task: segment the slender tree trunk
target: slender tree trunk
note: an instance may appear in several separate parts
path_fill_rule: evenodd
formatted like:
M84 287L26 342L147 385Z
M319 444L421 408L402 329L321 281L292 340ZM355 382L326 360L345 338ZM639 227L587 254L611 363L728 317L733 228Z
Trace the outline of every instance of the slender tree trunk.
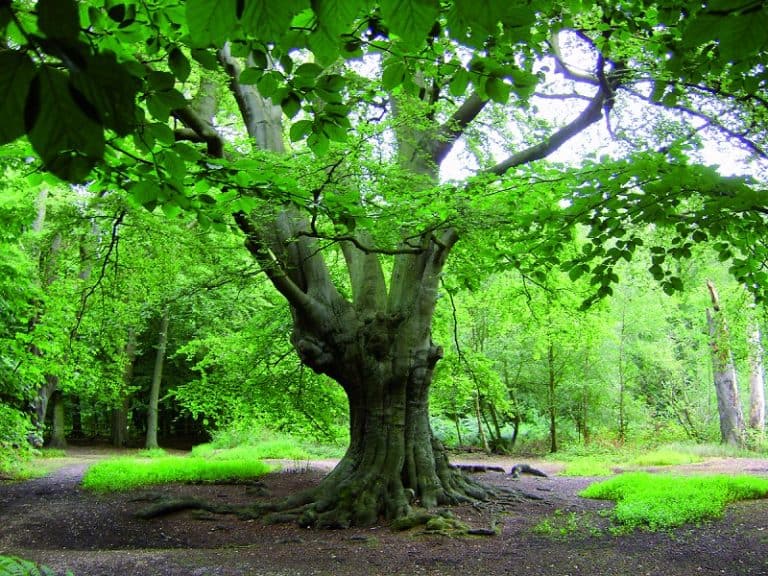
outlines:
M718 295L713 283L708 280L707 285L710 293L712 304L712 310L707 309L707 318L711 342L713 369L713 377L717 395L720 421L721 439L722 443L734 445L742 445L745 437L745 426L739 393L736 372L728 340L728 329L720 304Z
M550 444L550 452L554 453L558 451L557 434L557 420L556 397L556 376L554 362L554 344L550 341L548 348L548 404L549 422Z
M463 441L461 433L460 420L458 413L454 412L454 415L453 413L454 418L453 418L457 434L457 439L459 447L463 447Z
M618 368L619 374L619 411L618 434L618 441L623 444L626 439L626 391L625 368L624 354L625 340L625 308L623 308L622 313L620 333L619 352L619 364Z
M482 415L479 395L479 391L476 391L474 401L475 399L474 406L478 431L478 438L480 441L482 450L487 454L491 452L485 431L483 427Z
M62 449L66 448L67 444L65 430L65 408L63 395L60 390L55 390L51 396L52 410L52 435L49 445L53 448Z
M158 407L167 342L168 328L170 320L170 310L166 305L162 315L158 337L153 375L151 383L147 417L147 427L145 448L149 449L158 448L159 446L157 438L158 428Z
M750 372L749 376L750 390L750 414L749 423L750 429L754 430L758 435L763 436L765 432L766 416L765 384L762 339L759 325L754 320L750 328L749 339L749 366Z
M127 340L125 346L125 350L126 362L123 374L123 391L122 396L117 406L113 408L110 416L111 438L112 445L118 447L123 447L127 445L129 440L129 426L130 390L132 385L135 359L137 348L135 330L129 329Z

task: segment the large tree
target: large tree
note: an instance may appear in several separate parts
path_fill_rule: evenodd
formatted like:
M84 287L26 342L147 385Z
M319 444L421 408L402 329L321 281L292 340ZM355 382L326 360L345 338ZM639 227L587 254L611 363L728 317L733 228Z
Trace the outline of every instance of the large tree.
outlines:
M298 496L283 506L307 525L345 526L407 515L415 503L428 507L488 496L487 490L454 470L429 426L428 391L442 348L431 340L431 324L447 260L463 237L467 259L479 267L502 261L535 277L536 267L557 265L556 244L571 237L572 224L588 223L592 248L565 263L573 278L590 271L602 297L618 279L613 266L643 244L626 222L676 224L675 248L656 253L678 258L690 253L690 243L717 237L726 260L744 246L752 251L734 264L737 276L760 285L763 246L746 238L765 224L761 198L745 180L728 180L691 162L702 139L727 135L751 153L763 157L764 9L760 3L637 2L620 5L582 1L477 4L465 1L301 1L236 0L110 4L41 0L33 12L2 5L0 23L12 39L0 53L0 88L11 96L0 102L0 143L26 135L48 171L75 181L97 174L99 189L126 188L136 201L174 216L180 209L196 211L201 225L225 226L232 220L245 236L245 245L292 309L294 347L305 365L336 380L349 397L351 445L340 463L316 489ZM603 120L616 136L620 152L574 170L540 163L578 135ZM681 282L659 259L650 271L671 291ZM462 182L440 183L441 167L461 161ZM739 213L740 221L711 222L714 211ZM348 274L340 277L328 262L342 260ZM200 79L200 88L185 96L189 79ZM555 101L560 114L536 116ZM632 109L645 103L641 125Z

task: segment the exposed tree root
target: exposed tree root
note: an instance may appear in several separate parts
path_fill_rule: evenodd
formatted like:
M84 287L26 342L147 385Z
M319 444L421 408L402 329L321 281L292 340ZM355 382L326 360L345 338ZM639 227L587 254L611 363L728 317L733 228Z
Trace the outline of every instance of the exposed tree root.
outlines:
M303 527L334 529L371 525L383 520L390 521L392 529L405 530L422 525L426 533L485 535L496 535L496 528L471 528L458 520L448 511L439 507L470 503L477 505L499 504L505 502L520 502L541 497L510 488L485 485L457 468L446 468L440 476L442 487L435 493L433 505L427 507L412 489L386 482L382 477L372 474L349 474L341 481L338 474L332 473L317 486L278 501L244 505L226 505L193 498L160 499L135 513L140 518L151 519L185 510L198 510L216 514L234 514L243 519L259 518L269 523L296 523Z
M236 507L228 505L217 504L194 498L177 498L173 499L164 499L139 510L135 515L141 518L150 519L171 514L176 512L188 510L202 510L213 513L220 514L232 514L236 513Z

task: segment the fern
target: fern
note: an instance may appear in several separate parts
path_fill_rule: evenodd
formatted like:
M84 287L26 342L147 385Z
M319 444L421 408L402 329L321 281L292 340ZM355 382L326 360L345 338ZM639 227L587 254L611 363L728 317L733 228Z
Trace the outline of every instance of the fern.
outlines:
M4 576L56 576L55 572L46 566L42 566L30 561L15 557L0 555L0 573ZM72 573L68 571L66 576L72 576Z

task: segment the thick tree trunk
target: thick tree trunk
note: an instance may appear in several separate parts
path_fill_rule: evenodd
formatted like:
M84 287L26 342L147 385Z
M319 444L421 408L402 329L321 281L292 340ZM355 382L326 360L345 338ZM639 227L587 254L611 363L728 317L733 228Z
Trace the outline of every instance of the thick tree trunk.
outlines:
M414 505L429 507L489 497L490 492L450 466L443 446L433 435L429 421L428 394L433 368L443 351L429 342L408 351L394 340L384 356L367 348L371 334L364 329L357 339L351 333L344 338L349 344L341 359L335 360L326 372L333 372L348 395L350 415L350 444L345 455L335 469L314 489L290 499L281 509L289 513L278 515L278 519L297 518L301 525L324 527L346 527L352 525L370 525L382 519L391 519L408 515ZM296 335L300 350L304 335ZM311 366L318 367L311 358L306 358Z
M166 307L163 312L159 331L153 375L151 383L148 407L147 420L147 427L145 447L148 449L159 448L157 437L158 427L158 406L167 341L167 336L170 317L170 310Z
M745 426L739 393L736 372L730 348L728 344L728 329L720 307L718 294L713 284L708 281L707 285L710 293L714 311L707 310L707 318L711 342L713 366L713 376L718 402L721 436L722 443L734 445L742 445L745 437Z

